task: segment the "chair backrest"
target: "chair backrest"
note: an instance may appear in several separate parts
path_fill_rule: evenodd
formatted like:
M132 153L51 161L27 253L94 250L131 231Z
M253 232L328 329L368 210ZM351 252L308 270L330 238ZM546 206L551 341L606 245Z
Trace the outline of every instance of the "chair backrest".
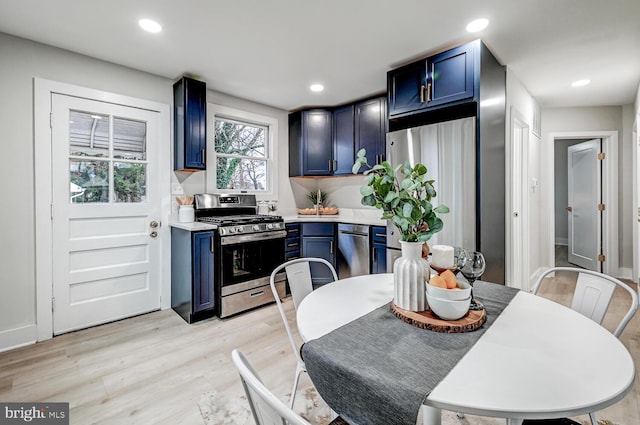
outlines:
M287 406L266 387L261 380L242 352L236 349L232 350L232 359L235 366L238 371L248 400L256 423L258 425L311 425Z
M310 263L317 263L324 264L332 273L334 281L338 279L337 274L332 264L325 259L313 257L305 257L291 260L282 264L272 271L270 278L270 285L277 305L294 352L300 364L303 364L297 345L294 338L276 288L275 281L276 275L285 269L295 309L307 295L313 291Z
M631 297L631 304L629 309L614 332L615 337L620 336L631 319L638 310L638 295L627 285L623 282L610 276L601 273L588 270L569 267L555 267L547 270L538 278L532 289L532 293L537 293L544 278L552 273L559 272L576 272L578 275L576 286L571 306L572 309L601 324L607 311L616 287L620 287L627 291Z

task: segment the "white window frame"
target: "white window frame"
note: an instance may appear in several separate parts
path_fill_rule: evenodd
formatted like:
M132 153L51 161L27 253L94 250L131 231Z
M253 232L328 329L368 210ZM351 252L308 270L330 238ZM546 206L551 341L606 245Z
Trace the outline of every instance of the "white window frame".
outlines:
M206 178L206 192L211 193L246 193L255 194L258 200L264 200L277 199L278 193L278 171L275 164L278 153L278 122L276 118L237 109L225 106L209 103L207 106L207 164L211 164L207 167ZM267 173L266 190L262 191L254 190L226 189L217 189L216 184L216 164L217 154L215 151L215 133L214 129L216 117L236 121L262 126L268 128L268 133L266 141L266 163Z

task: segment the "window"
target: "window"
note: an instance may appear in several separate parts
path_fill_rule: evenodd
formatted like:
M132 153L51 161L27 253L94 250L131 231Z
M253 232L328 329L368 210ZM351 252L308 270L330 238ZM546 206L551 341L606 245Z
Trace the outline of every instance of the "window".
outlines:
M209 128L210 142L208 146L209 157L208 164L215 164L215 171L210 173L214 168L209 165L207 176L207 190L211 192L241 192L254 193L258 195L276 195L276 172L272 161L277 152L274 140L277 140L277 123L276 119L216 105L208 105L208 122L213 124L213 129Z
M146 123L119 117L82 111L71 110L69 122L69 153L70 203L103 203L116 202L133 203L146 201L146 170L147 166L146 155Z
M265 191L267 186L267 152L268 128L264 126L237 121L220 117L215 119L215 139L214 144L216 155L216 189L227 189L256 191Z

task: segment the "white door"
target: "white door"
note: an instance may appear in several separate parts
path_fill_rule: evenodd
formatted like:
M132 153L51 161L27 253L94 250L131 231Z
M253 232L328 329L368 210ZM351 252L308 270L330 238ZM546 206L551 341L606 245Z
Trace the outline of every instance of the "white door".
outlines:
M54 302L53 323L54 335L107 322L154 310L160 308L160 242L157 237L160 210L158 161L159 113L141 109L69 96L52 94L52 225L53 292Z
M601 202L601 169L598 155L601 150L601 139L594 139L568 147L568 154L568 261L571 263L590 270L600 271L600 264L597 259L601 251L601 240L602 218L598 206Z
M512 110L511 132L512 130L511 157L511 246L507 253L507 263L510 270L508 286L519 288L525 291L529 291L529 281L530 257L531 253L529 249L529 198L528 188L529 178L528 173L529 127L518 112Z

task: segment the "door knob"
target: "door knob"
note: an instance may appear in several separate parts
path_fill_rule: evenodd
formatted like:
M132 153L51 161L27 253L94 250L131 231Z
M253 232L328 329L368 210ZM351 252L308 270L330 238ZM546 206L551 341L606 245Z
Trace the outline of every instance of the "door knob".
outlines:
M567 208L566 206L566 210L569 212L572 212L572 207L568 206Z
M150 222L150 226L151 228L155 228L159 227L159 223L155 220Z
M157 237L158 233L156 231L152 231L150 234L150 237L155 238Z

